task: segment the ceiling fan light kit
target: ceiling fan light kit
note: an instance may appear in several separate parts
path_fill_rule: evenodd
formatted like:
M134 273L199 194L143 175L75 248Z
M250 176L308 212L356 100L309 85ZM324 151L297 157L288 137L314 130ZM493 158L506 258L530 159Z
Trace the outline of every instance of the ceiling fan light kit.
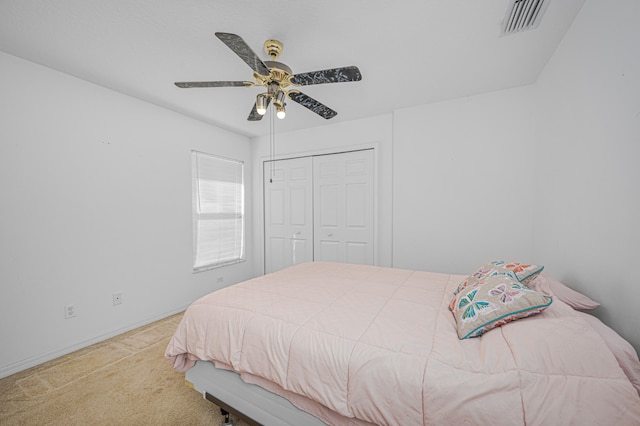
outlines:
M265 115L269 105L272 101L278 118L283 119L286 115L286 98L290 99L326 119L335 117L337 112L298 90L299 86L345 82L360 81L362 77L359 69L355 66L351 66L296 74L285 64L275 61L282 53L283 47L281 42L271 39L264 42L264 52L271 57L271 61L262 61L239 35L218 32L214 34L252 68L254 81L175 82L175 85L180 88L225 87L246 87L261 86L266 88L266 92L258 94L253 107L248 117L248 121L259 121Z
M259 115L265 115L267 110L267 98L264 94L260 94L257 96L256 103L256 110Z

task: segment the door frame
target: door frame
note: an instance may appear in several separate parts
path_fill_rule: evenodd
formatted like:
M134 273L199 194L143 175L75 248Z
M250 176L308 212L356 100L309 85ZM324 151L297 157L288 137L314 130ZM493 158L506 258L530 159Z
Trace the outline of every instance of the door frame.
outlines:
M269 156L261 156L259 160L260 164L259 182L260 186L259 197L259 211L260 217L258 222L261 226L260 232L253 234L261 240L257 242L260 252L259 257L261 264L259 269L263 275L266 273L266 263L265 258L266 254L265 241L265 237L266 223L265 225L264 174L265 166L272 160L276 161L297 158L337 154L373 149L374 155L374 194L373 198L374 208L373 223L374 265L378 265L378 208L379 178L379 143L366 143L340 148L331 148L309 151L276 155L272 158Z

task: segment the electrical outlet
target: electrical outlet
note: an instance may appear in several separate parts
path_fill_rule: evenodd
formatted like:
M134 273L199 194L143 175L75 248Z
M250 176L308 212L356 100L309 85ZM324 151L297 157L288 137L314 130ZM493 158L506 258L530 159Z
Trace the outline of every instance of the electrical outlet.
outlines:
M67 305L64 307L65 311L65 319L68 319L76 317L76 313L75 306L73 305Z
M118 305L122 303L122 293L114 293L112 296L112 300L113 306L114 306Z

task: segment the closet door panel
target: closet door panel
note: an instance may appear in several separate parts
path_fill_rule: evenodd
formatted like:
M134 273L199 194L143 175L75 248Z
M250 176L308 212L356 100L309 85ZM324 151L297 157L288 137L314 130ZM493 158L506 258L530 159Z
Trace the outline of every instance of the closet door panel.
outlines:
M363 183L358 183L356 184L350 184L346 185L346 226L349 228L365 228L367 225L368 212L367 211L367 185Z
M283 268L287 266L284 255L285 253L285 248L286 240L283 238L274 237L270 237L268 241L268 250L271 254L269 261L269 268L275 271Z
M291 197L291 201L290 205L291 211L291 226L299 226L303 227L309 224L310 220L307 199L308 196L306 188L302 186L303 187L292 187L290 191Z
M318 249L316 252L316 260L331 262L344 262L343 257L340 252L341 252L340 242L334 240L322 239L317 243Z
M317 156L313 160L314 180L314 244L315 260L344 262L364 264L374 264L374 153L372 149L345 153Z
M347 241L346 246L346 263L363 264L368 264L367 253L367 245L362 243L356 242L351 242Z
M319 216L317 219L322 227L329 228L333 227L334 228L338 226L339 220L338 216L340 208L339 203L339 195L340 189L338 185L334 184L320 184L316 186L316 190L319 194L316 198L316 204L320 203L318 206L314 206L315 211L319 211Z
M272 165L269 161L264 163L264 180L265 244L265 273L273 272L295 264L313 261L313 232L312 161L310 157L294 159L278 160Z

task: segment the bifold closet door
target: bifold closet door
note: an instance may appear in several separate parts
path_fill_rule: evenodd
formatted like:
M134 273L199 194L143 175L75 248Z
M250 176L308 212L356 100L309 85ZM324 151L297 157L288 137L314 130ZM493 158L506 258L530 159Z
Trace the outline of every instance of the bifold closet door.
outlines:
M274 272L289 266L313 260L313 208L312 183L313 177L311 156L292 159L278 160L273 163L264 161L264 206L265 228L265 273Z
M374 264L374 150L370 149L359 151L313 157L314 228L314 261L332 261L362 264Z

